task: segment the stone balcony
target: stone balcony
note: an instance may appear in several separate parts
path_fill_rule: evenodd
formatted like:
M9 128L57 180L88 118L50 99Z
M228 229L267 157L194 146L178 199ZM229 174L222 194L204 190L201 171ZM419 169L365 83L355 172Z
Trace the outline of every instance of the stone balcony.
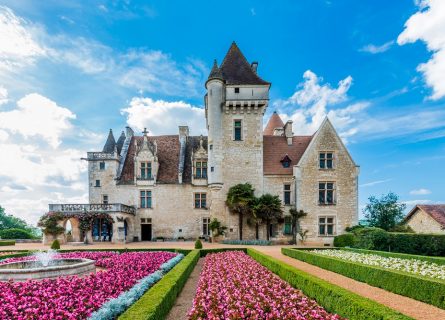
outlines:
M64 213L77 213L92 212L115 213L125 213L135 215L136 211L135 207L119 203L105 204L102 203L98 204L49 204L49 211L52 211Z
M119 160L119 155L116 153L95 152L94 152L87 152L87 157L85 160L91 161L106 160Z

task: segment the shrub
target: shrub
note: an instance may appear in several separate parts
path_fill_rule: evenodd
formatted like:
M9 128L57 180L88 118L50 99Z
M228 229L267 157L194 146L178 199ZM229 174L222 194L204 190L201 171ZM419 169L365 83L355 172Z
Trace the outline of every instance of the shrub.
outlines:
M197 249L202 249L203 246L201 241L200 241L198 238L195 242L194 248Z
M12 229L8 229L2 230L0 232L0 238L7 239L33 239L34 237L29 231L22 229L14 228L10 228Z
M388 250L388 233L384 230L379 228L371 227L359 229L355 230L356 240L354 246L359 248L375 250Z
M335 237L334 239L334 243L333 243L335 247L349 247L353 246L355 241L355 237L354 234L350 233L346 233Z
M4 241L5 240L0 240L0 246L8 246L15 245L15 241L14 240L10 240Z
M415 233L413 229L408 225L404 224L399 224L388 231L393 232L411 233Z
M343 317L360 320L371 319L379 319L406 320L412 319L376 302L368 299L302 271L293 267L250 248L246 250L251 257L286 281L294 287L301 290L307 296L315 300L329 312L338 314ZM292 249L282 248L283 255L288 251L298 251Z
M59 239L58 241L57 239L53 241L51 245L51 249L55 250L59 250L60 248L60 244Z
M304 250L282 248L282 253L288 256L343 275L358 281L364 282L376 287L382 288L388 291L412 298L445 309L445 282L428 279L419 276L406 274L406 273L393 270L384 269L376 266L370 266L329 257L317 255Z
M346 227L345 231L346 230L348 232L356 232L354 231L364 228L366 228L362 225L357 225L350 227Z

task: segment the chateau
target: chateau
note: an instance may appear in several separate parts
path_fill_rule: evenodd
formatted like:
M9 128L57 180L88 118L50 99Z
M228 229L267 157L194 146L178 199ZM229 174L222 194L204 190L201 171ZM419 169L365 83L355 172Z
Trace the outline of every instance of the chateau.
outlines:
M71 235L58 236L61 241L81 241L86 236L89 241L111 241L116 242L147 241L155 238L178 239L191 239L210 236L209 221L216 217L227 229L225 239L239 239L238 216L230 213L225 203L228 189L235 184L248 182L254 187L256 196L267 193L279 196L283 203L285 215L284 219L271 226L272 240L283 241L291 239L291 221L288 213L290 208L302 209L309 214L300 221L301 230L307 230L307 241L331 244L334 236L343 233L346 227L358 224L358 182L359 168L354 162L330 121L326 118L317 131L311 136L293 136L292 121L283 122L277 113L273 113L263 129L263 117L268 106L270 84L258 75L258 62L249 63L234 42L220 65L215 61L205 86L207 91L204 97L206 121L208 136L190 136L188 126L180 126L176 134L160 136L149 135L147 129L139 136L128 126L116 140L111 130L101 152L88 152L86 159L88 163L89 204L49 204L49 212L60 212L68 218L60 222L64 227L69 220L72 226ZM91 230L82 235L76 216L89 212L106 212L112 217L112 221L99 218L95 219ZM255 239L255 228L246 219L243 223L243 239ZM266 239L266 225L260 225L259 238ZM44 241L52 241L47 234Z

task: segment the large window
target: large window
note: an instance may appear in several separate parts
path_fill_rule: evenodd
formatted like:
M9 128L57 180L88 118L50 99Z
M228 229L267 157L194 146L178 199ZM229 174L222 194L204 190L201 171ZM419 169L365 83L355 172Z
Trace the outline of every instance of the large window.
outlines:
M284 204L286 205L290 205L291 203L291 185L289 184L284 184Z
M335 217L331 216L320 216L319 219L319 235L322 236L331 236L335 234Z
M195 172L195 178L198 179L206 179L207 177L207 161L196 161Z
M292 217L288 216L284 217L284 233L285 235L289 235L292 234Z
M234 120L234 140L237 141L241 141L242 139L242 121L240 120Z
M319 204L322 205L331 205L335 204L335 183L333 182L319 182Z
M149 190L141 190L140 193L140 208L152 208L152 192Z
M209 226L210 222L210 218L206 217L204 218L202 218L202 230L203 236L210 236L210 231Z
M140 170L141 170L140 174L140 178L144 180L148 180L152 178L152 166L151 162L141 162Z
M333 169L334 165L334 156L333 152L320 152L319 157L319 165L320 169Z
M195 208L206 208L206 193L195 193L194 196L194 202Z

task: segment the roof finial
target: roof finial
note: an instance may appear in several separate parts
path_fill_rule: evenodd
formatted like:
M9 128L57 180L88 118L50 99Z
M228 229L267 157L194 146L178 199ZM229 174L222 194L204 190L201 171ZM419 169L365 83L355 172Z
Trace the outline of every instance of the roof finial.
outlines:
M144 127L144 130L141 132L145 135L143 136L147 136L149 132L147 129L147 128Z

